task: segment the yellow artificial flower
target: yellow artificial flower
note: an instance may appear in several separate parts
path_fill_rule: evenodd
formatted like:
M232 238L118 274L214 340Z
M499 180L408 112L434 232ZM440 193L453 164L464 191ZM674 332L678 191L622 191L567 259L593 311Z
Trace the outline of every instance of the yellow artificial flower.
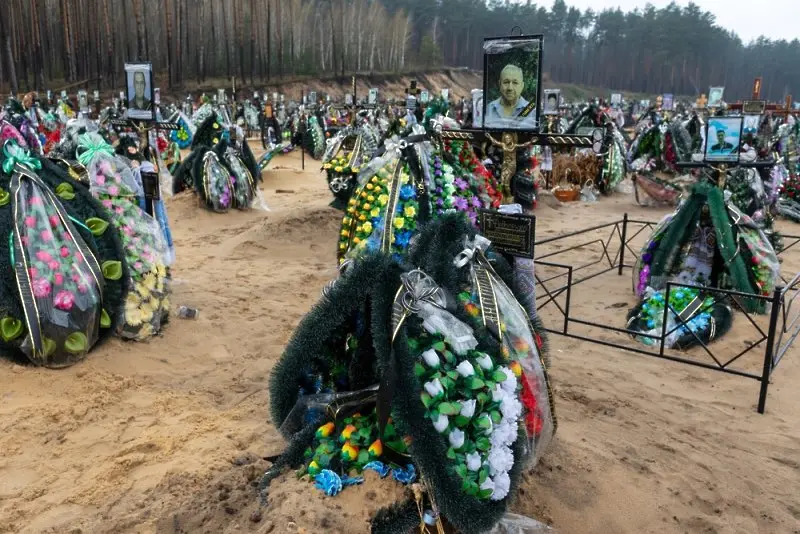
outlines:
M373 176L371 179L372 184L373 183L377 183L378 179L377 176Z
M372 224L368 221L363 224L363 232L367 233L368 234L372 232Z
M388 195L384 194L383 194L378 197L378 201L381 206L385 206L388 202L389 198Z
M405 223L405 219L401 217L397 217L396 219L395 217L394 224L395 228L400 229L404 228Z
M353 243L356 244L360 243L361 242L360 238L356 237L353 238Z
M349 237L349 231L345 229L344 228L341 232L341 236L347 238L345 237Z
M127 296L125 305L128 306L137 308L141 304L141 300L135 291L130 291Z
M361 198L365 198L367 197L367 193L366 191L362 191L360 195Z
M352 172L357 173L361 170L360 169L359 167L353 167L351 168Z
M154 333L153 325L148 322L144 324L143 324L140 330L140 337L143 338L151 337Z
M161 309L167 311L171 310L170 309L170 304L169 299L165 297L161 302Z
M374 202L375 198L373 195L369 195L368 194L367 199L369 202Z
M343 169L341 166L336 166L334 170L337 172L341 173Z
M363 229L362 225L358 225L356 228L356 233L361 233L362 231L362 227Z
M150 290L141 282L135 284L135 290L141 297L142 301L146 300L150 298L151 294Z
M327 170L333 167L332 166L330 163L327 163L323 165L323 168Z
M345 225L349 225L351 222L351 218L346 216L347 217L344 217L342 224Z
M152 271L146 274L143 279L143 283L145 287L152 291L156 286L157 283L156 274Z
M362 215L359 216L359 221L363 221L362 222L366 220L366 216L362 214Z
M371 183L367 183L366 186L367 189L369 190L373 190L375 186Z
M143 323L143 318L141 310L137 307L133 307L126 305L125 310L125 323L133 327L137 327Z
M410 218L415 216L416 212L416 210L413 205L409 205L405 206L404 211L405 216Z
M340 242L339 249L341 250L345 250L347 246L346 243L342 242L341 244Z
M378 217L380 214L380 208L376 207L375 207L371 210L370 215L372 217Z
M166 268L164 264L159 263L156 267L157 267L157 272L159 276L164 277L166 276Z
M369 210L373 207L372 206L370 203L365 203L362 207L363 209L368 211Z
M356 203L356 199L354 198L350 198L348 202L349 207L350 206L354 206Z
M149 306L143 306L141 309L141 318L143 322L148 323L153 319L153 309Z

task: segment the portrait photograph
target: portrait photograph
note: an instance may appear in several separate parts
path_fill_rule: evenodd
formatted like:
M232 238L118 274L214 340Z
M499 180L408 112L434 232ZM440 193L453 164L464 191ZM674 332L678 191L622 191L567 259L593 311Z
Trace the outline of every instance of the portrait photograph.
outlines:
M85 90L80 90L82 91L78 91L78 107L80 111L87 111L89 108L88 95Z
M709 87L709 93L707 107L714 108L720 107L722 100L724 91L724 87Z
M368 97L368 104L372 105L377 104L378 94L378 90L377 88L373 88L369 90Z
M442 89L441 90L441 98L445 101L449 101L449 90L448 88L444 88Z
M152 81L152 66L148 63L139 63L137 64L126 64L125 67L127 86L128 118L142 120L154 120L153 88Z
M640 100L640 106L643 110L647 110L650 106L650 100L648 99L644 99Z
M722 117L712 119L708 122L706 140L705 160L710 161L715 161L736 162L739 158L739 150L743 119L742 117Z
M621 104L622 102L622 94L620 93L612 93L611 96L611 101L610 99L611 104L617 106Z
M484 84L483 117L484 127L490 129L538 131L540 108L540 93L542 36L520 36L518 37L492 38L484 40Z
M673 108L673 95L671 94L665 94L663 95L662 104L662 109L666 111L671 111Z
M429 92L426 90L422 90L420 93L420 102L423 103L427 103L429 100Z
M345 98L344 100L346 105L351 106L349 105L353 105L353 98L352 94L348 93L346 95L345 93Z
M756 134L760 125L761 115L745 115L743 123L743 133L752 135Z
M559 113L560 89L544 89L544 105L542 113L546 115L555 115Z

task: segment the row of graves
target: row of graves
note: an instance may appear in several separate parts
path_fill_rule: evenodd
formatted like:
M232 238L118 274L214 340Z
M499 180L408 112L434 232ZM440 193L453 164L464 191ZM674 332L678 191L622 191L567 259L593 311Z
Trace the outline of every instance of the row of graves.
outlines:
M557 183L569 168L581 176L580 158L592 162L589 191L611 193L638 163L644 128L637 131L634 149L623 131L622 100L609 107L595 101L572 115L556 93L545 93L541 85L542 36L521 35L484 39L484 88L473 92L472 106L458 120L444 97L417 106L418 87L409 87L405 115L380 128L374 104L344 104L346 123L327 140L322 160L335 206L343 211L337 246L339 276L325 287L320 300L298 326L270 378L271 419L289 443L261 480L262 497L291 469L330 497L358 483L409 485L401 501L378 511L372 519L371 532L504 532L526 521L531 532L542 525L506 512L521 479L546 451L558 426L548 372L550 334L572 337L649 356L756 379L760 383L758 409L763 414L771 375L800 330L791 309L800 277L781 269L779 238L760 220L757 206L739 207L731 184L772 170L779 159L757 153L751 159L742 142L744 118L715 113L702 124L702 137L713 140L675 158L674 166L695 173L674 213L655 223L627 217L552 238L536 239L534 208L541 184L563 201L582 195L587 183ZM602 325L580 317L580 312L603 303L578 303L576 287L630 272L631 284L607 283L606 298L619 297L626 309ZM725 343L727 333L749 325L760 333L754 341ZM641 115L659 116L658 135L669 133L663 99ZM760 350L754 368L737 364ZM541 171L537 158L551 158L549 173Z

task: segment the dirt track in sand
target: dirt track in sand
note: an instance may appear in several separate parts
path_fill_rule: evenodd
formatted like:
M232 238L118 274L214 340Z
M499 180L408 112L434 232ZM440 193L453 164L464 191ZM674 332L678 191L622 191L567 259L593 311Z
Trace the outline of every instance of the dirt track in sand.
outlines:
M272 211L218 215L199 210L190 194L167 201L177 248L173 304L198 307L201 315L196 321L173 319L163 336L141 344L110 341L81 364L59 372L0 363L0 532L49 533L368 532L367 518L377 507L398 497L403 491L391 482L374 480L329 499L290 473L274 482L265 507L260 508L253 485L269 464L260 458L281 452L283 442L268 420L267 375L301 317L317 299L323 286L335 273L334 249L340 214L327 206L330 196L312 161L302 173L298 153L278 158L265 174L264 192ZM776 371L765 416L755 414L757 382L552 336L552 370L560 428L547 456L526 478L513 509L552 523L563 533L633 533L652 532L781 533L800 532L800 452L800 406L796 384L800 376L797 349L792 349ZM652 221L666 210L636 208L631 196L617 195L593 205L540 206L536 228L540 238L618 218L623 211ZM577 314L623 326L625 309L633 303L629 275L619 278L611 274L586 283L572 304ZM722 342L734 347L753 337L739 317L735 329ZM800 252L786 266L800 268ZM548 312L542 316L553 324L558 318ZM742 366L760 366L758 357Z

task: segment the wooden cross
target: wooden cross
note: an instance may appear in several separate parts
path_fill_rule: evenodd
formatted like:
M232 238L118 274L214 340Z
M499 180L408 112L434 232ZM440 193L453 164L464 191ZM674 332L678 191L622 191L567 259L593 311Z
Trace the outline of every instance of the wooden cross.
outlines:
M773 115L781 115L785 117L793 113L792 104L792 95L787 95L785 98L784 106L782 109L777 107L777 105L775 109L771 110Z
M762 79L761 77L757 77L754 79L752 95L752 100L759 100L761 91Z
M419 95L421 92L421 88L420 90L417 86L417 80L413 79L410 81L410 85L405 91L407 95L415 96L415 97Z

